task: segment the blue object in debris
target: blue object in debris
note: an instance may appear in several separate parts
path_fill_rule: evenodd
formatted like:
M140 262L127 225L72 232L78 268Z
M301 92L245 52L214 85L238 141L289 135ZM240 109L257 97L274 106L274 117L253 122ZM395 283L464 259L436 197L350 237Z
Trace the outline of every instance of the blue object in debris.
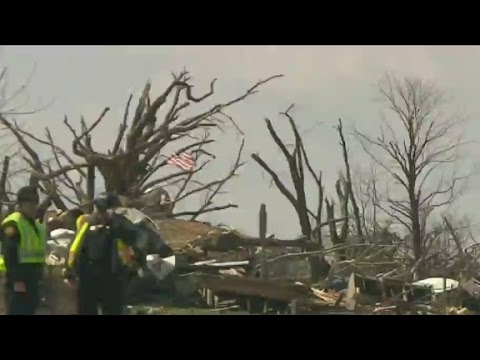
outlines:
M344 279L340 278L334 278L330 284L330 288L334 290L335 291L340 291L346 289L348 286L348 284Z

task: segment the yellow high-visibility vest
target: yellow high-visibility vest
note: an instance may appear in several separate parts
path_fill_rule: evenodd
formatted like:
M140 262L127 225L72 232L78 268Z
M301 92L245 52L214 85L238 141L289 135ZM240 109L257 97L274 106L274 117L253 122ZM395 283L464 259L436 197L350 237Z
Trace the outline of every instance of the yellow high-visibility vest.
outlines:
M2 221L2 225L11 222L15 223L19 232L20 237L19 256L18 262L22 264L27 263L45 263L46 247L47 240L46 227L37 220L36 220L35 225L36 229L33 228L31 223L19 212L14 212L7 217Z

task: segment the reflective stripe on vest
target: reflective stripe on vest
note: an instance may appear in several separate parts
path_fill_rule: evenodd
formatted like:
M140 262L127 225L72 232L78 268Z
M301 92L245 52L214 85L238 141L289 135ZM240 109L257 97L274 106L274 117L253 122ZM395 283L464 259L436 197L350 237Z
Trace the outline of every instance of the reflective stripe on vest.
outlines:
M68 266L73 267L75 263L76 257L79 253L84 239L86 234L89 229L89 225L88 223L84 223L82 227L77 232L77 234L70 248L68 262ZM79 225L78 222L77 220L77 225Z
M85 214L84 214L82 215L81 215L77 218L76 223L77 232L79 232L84 224L87 222L88 222L89 215Z
M20 234L19 263L44 263L45 261L47 236L46 235L46 228L37 220L35 223L37 233L30 222L22 216L20 212L13 213L3 220L2 225L11 222L15 222Z
M125 265L133 265L133 264L135 260L134 252L132 248L133 247L128 246L123 240L119 240L117 245L119 254L121 258Z
M6 270L5 264L4 261L4 257L2 256L0 256L0 273L3 272L7 271Z

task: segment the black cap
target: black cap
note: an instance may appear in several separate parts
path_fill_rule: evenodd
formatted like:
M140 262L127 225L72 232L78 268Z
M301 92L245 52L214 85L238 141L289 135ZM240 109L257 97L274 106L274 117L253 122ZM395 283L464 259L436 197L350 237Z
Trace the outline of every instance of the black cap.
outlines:
M20 189L17 193L17 201L18 203L27 202L39 202L39 196L36 188L31 186L25 186Z
M107 193L106 198L107 196L107 201L108 205L110 208L115 207L120 207L121 205L119 197L115 194L111 193Z
M96 198L94 202L97 208L101 211L105 211L105 210L120 206L121 205L118 197L114 194L110 193L105 193L107 194L103 194L97 198Z

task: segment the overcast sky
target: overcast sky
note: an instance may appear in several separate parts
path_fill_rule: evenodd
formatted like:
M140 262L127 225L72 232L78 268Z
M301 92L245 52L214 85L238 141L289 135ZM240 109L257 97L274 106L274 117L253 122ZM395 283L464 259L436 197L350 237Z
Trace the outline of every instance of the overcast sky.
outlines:
M258 228L257 216L260 203L265 202L268 210L268 231L287 238L299 234L298 222L289 204L270 183L267 177L250 158L251 152L258 152L284 175L288 175L278 151L274 148L265 128L264 118L268 117L279 127L281 135L288 136L285 120L277 115L295 102L294 116L301 129L306 132L305 142L316 168L323 170L325 183L329 192L343 164L334 126L340 116L348 130L355 126L373 134L377 133L379 122L379 105L375 101L375 83L385 71L395 71L400 75L414 75L433 79L454 98L452 109L468 116L467 134L476 142L479 131L480 47L466 47L378 46L374 47L326 46L248 46L244 47L220 46L184 46L174 47L152 46L6 46L0 48L0 63L8 66L11 85L22 83L36 62L36 72L29 87L30 107L56 100L46 111L25 118L30 129L40 134L47 125L60 146L69 147L72 138L61 122L65 114L75 123L83 115L92 123L106 105L113 109L102 126L97 129L95 141L99 144L104 140L111 144L130 92L138 95L148 78L152 81L153 95L157 94L171 81L171 71L180 72L184 67L191 72L197 93L207 91L211 79L218 78L215 99L221 101L239 95L258 80L277 73L285 74L284 78L275 80L261 88L259 93L245 102L236 105L229 111L245 133L246 140L245 157L249 162L241 171L241 176L228 186L229 194L218 200L229 201L239 204L240 208L209 216L207 220L226 223L248 233L256 233ZM214 149L220 158L209 169L211 178L219 177L228 171L228 161L234 157L240 138L233 134L221 138ZM480 200L480 191L475 187L478 178L474 178L460 207L463 212L469 213L474 221L480 221L480 215L476 205ZM368 162L359 153L352 137L348 136L355 168L368 166ZM479 147L474 143L469 149L470 159L474 162ZM312 200L317 193L311 193Z

